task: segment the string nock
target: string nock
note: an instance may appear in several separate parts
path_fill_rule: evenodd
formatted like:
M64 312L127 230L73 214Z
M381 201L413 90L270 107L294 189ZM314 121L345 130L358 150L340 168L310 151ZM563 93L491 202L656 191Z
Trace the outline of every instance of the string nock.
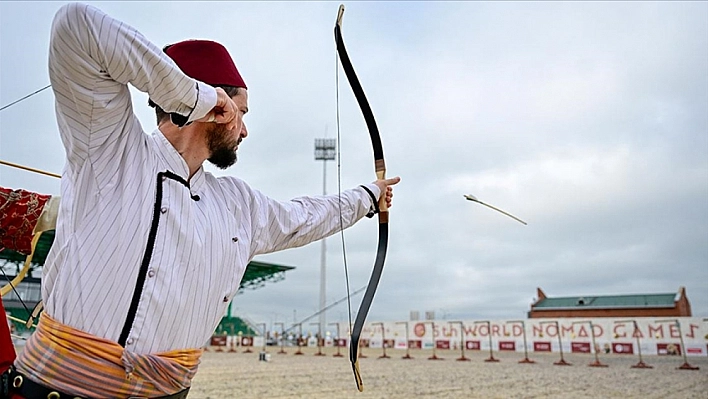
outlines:
M342 24L342 21L343 15L345 8L344 4L341 4L339 7L338 13L336 21L336 24L340 26L341 28Z
M363 392L364 388L362 379L360 374L359 367L359 361L357 357L357 360L353 363L352 364L353 369L356 383L357 384L357 388L359 392Z
M40 300L34 308L26 323L26 328L29 328L28 329L32 327L42 311L44 306L42 300Z

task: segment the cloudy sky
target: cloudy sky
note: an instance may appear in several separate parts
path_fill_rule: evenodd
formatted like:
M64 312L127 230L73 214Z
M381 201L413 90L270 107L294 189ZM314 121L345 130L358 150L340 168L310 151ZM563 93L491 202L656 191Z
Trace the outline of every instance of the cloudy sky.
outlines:
M411 311L435 311L439 320L523 319L540 286L550 296L650 293L673 293L685 285L695 316L708 316L708 3L688 2L350 2L344 17L343 38L380 127L389 176L401 175L391 212L389 249L384 272L368 321L407 320ZM323 191L323 162L314 160L314 139L337 137L336 64L333 30L338 2L91 2L105 12L133 26L159 46L192 37L221 41L231 52L250 89L249 136L240 147L238 164L222 174L237 175L268 195L282 200ZM0 105L5 105L47 85L48 36L52 17L62 3L4 1L0 3ZM255 259L297 267L281 281L236 297L233 309L256 322L294 322L318 310L321 244L316 243ZM0 159L57 172L62 170L64 154L57 132L51 91L47 90L0 112ZM365 124L344 75L340 73L340 160L327 163L326 191L337 193L339 169L343 189L374 180L372 151ZM352 291L366 284L374 261L377 238L376 220L364 220L344 234ZM346 296L341 237L327 240L327 303ZM0 167L0 185L59 194L58 180ZM156 128L145 95L135 92L136 111L146 131ZM527 226L463 198L464 193L474 195L527 221ZM346 301L327 312L327 322L347 320ZM351 300L355 311L361 299L359 294Z

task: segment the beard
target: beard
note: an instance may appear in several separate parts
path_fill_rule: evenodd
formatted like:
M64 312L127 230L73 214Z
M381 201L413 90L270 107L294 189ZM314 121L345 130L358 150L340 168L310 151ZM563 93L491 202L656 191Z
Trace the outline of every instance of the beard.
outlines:
M215 124L213 127L209 127L206 132L206 137L208 149L210 153L208 161L220 169L226 169L234 164L237 160L237 155L234 149L238 142L231 138L230 132L222 125Z

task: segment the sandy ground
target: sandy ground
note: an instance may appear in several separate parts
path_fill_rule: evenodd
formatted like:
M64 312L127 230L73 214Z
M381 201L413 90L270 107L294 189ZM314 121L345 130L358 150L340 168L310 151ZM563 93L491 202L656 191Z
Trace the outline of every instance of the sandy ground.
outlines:
M365 389L361 393L357 391L348 357L336 358L336 348L326 348L321 351L327 356L315 356L317 348L303 348L304 355L296 356L297 348L285 348L288 354L278 354L280 347L267 347L271 361L259 361L258 347L253 353L205 352L189 395L189 399L246 398L527 398L708 398L708 357L688 357L688 363L701 369L694 371L676 369L684 363L682 357L644 356L644 362L654 369L631 369L638 361L637 355L600 355L599 361L610 366L606 368L588 367L595 360L594 355L564 354L564 358L572 366L557 366L552 364L560 359L559 353L530 353L529 357L537 364L518 364L524 353L494 352L497 363L485 362L489 357L489 351L466 351L465 355L471 361L455 361L461 356L459 351L437 351L436 355L445 360L429 360L433 350L411 350L412 360L401 359L406 351L387 349L388 358L379 358L383 350L366 348L363 352L368 357L359 361Z

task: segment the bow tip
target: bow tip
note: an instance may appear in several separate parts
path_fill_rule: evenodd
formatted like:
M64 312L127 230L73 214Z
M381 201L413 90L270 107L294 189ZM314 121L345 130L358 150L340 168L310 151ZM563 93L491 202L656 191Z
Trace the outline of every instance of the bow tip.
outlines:
M359 364L358 357L356 360L352 365L355 377L357 388L359 392L363 392L364 388L362 379L360 373L359 368Z
M344 4L340 4L338 11L336 22L336 24L340 26L341 27L343 15L345 8Z

